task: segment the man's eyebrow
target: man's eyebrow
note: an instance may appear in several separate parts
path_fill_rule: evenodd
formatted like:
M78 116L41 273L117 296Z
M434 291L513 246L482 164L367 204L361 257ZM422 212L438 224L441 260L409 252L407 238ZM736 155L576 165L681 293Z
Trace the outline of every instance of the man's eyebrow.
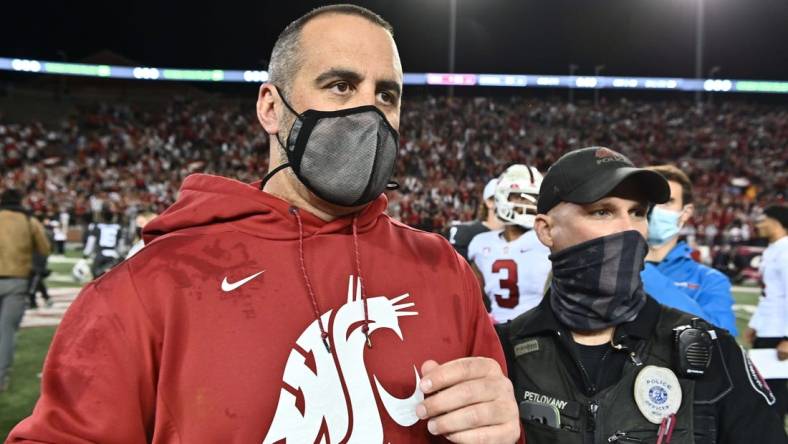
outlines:
M376 82L376 90L380 90L393 91L398 98L401 94L402 88L400 84L393 80L380 80Z
M338 79L350 82L351 83L360 83L364 78L361 74L350 69L338 68L332 68L322 73L315 78L315 84L321 84L330 79Z

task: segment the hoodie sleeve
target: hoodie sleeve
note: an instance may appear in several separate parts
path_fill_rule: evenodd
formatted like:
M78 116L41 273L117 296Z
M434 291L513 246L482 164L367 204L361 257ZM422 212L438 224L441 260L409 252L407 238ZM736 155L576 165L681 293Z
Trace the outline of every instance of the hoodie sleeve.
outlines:
M508 377L508 367L500 339L479 295L481 291L475 275L465 260L460 260L466 294L473 305L469 311L471 315L468 325L470 326L469 330L473 336L470 341L471 347L468 356L492 358L498 362L504 375ZM519 441L515 444L526 444L525 433L521 426ZM458 259L462 257L458 253Z
M461 259L460 255L456 255L460 265L467 299L471 305L468 311L470 319L466 322L472 335L469 341L470 347L468 356L488 357L496 360L500 365L504 374L508 374L502 346L480 296L481 292L477 278L466 261Z
M149 442L152 436L156 398L155 389L160 341L136 293L127 265L119 267L84 289L67 312L55 335L44 365L40 397L31 415L16 426L9 435L6 443L116 443Z

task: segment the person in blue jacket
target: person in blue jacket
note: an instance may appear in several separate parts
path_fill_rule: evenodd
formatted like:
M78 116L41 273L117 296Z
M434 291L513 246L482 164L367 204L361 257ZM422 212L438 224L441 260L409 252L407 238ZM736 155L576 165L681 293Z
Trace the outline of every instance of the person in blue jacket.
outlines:
M667 203L655 206L650 215L648 232L649 252L646 258L646 265L641 275L645 289L650 294L671 295L673 300L660 300L661 303L698 315L717 326L726 329L735 337L737 333L730 279L722 273L695 261L690 257L691 249L684 241L678 242L679 231L692 215L694 209L693 205L692 184L685 173L673 165L663 165L649 168L662 174L668 181L671 192L670 199ZM700 307L701 313L686 309L686 301L678 298L678 293L687 296Z

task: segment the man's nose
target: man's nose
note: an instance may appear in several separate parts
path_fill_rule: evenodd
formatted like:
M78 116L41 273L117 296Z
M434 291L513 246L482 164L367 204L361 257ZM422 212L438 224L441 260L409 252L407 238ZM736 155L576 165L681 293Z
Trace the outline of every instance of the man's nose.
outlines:
M374 84L363 84L358 87L358 91L353 98L352 103L352 107L366 106L370 105L374 106L378 105L376 97L377 96L376 91Z
M636 226L634 218L632 215L625 213L616 218L616 223L615 221L617 232L620 232L632 230L636 230Z

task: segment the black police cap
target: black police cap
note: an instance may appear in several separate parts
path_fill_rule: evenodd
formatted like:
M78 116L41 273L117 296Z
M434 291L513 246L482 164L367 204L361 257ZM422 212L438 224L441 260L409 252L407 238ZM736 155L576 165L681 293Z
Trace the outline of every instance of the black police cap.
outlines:
M561 202L569 202L579 204L592 203L606 196L619 184L630 177L636 180L641 189L652 204L666 203L670 198L670 190L667 180L657 172L636 167L627 157L613 150L603 147L588 147L575 150L565 154L550 167L542 182L537 205L538 213L544 214Z

